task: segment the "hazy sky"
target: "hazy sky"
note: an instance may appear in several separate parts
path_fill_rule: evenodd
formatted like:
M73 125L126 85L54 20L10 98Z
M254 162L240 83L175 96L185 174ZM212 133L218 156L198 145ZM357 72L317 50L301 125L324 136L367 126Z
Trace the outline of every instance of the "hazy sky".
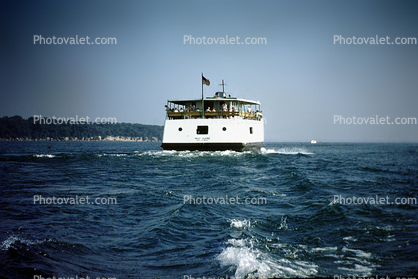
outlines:
M412 1L160 1L2 1L0 7L0 116L20 115L25 118L35 115L62 117L113 117L122 122L163 125L165 117L164 106L168 99L200 98L201 94L201 72L212 82L204 88L205 96L211 96L222 87L218 85L223 78L227 85L225 90L233 96L260 101L266 122L265 129L266 141L386 141L418 141L418 125L334 124L334 114L346 118L390 117L389 122L394 122L396 117L418 117L418 44L334 44L334 35L340 35L344 38L361 37L390 37L389 42L394 42L397 37L418 37L418 2ZM46 38L89 37L92 42L96 37L117 38L117 44L107 45L34 44L35 34ZM267 43L258 45L234 44L184 44L184 35L200 38L239 37L242 43L246 38L265 38Z

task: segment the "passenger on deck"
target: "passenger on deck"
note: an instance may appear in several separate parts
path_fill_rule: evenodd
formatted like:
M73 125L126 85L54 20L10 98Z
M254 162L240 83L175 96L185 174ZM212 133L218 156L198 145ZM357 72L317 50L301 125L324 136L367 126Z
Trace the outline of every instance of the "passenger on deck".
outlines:
M214 109L213 107L212 112L216 112L215 107Z
M258 109L255 114L255 115L257 119L257 120L261 119L262 115L262 111L261 113Z
M227 112L228 110L227 104L225 102L222 107L224 112Z
M174 108L174 112L179 112L177 108Z
M211 112L211 110L209 106L206 110L206 112Z
M191 112L195 111L194 106L193 108L192 104L190 104L188 110Z

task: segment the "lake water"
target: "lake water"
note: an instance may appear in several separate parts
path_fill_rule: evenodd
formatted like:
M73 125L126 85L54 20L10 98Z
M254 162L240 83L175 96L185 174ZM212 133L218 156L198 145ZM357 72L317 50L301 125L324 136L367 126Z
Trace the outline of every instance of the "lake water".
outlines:
M110 142L0 142L0 278L78 277L101 278L169 278L228 277L253 278L294 277L373 276L378 275L409 276L418 275L418 144L374 144L362 143L338 144L266 143L260 153L246 152L184 152L162 151L160 143Z

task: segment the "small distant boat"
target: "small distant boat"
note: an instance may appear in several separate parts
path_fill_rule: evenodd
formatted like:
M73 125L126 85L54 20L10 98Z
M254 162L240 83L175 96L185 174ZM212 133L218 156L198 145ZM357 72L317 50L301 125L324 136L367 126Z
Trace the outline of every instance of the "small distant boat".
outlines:
M311 144L316 144L318 142L315 140L311 140Z

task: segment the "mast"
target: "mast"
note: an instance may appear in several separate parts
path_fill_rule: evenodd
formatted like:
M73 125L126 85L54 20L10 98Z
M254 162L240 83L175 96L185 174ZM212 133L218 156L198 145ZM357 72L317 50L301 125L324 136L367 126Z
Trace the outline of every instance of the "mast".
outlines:
M224 81L223 79L221 84L218 85L222 85L222 89L223 97L226 97L226 93L225 92L224 87L226 84L225 85Z
M203 73L201 73L202 90L202 118L204 118L204 103L203 88L203 84L206 84L208 87L210 84L210 83L209 79L206 79L203 75Z

